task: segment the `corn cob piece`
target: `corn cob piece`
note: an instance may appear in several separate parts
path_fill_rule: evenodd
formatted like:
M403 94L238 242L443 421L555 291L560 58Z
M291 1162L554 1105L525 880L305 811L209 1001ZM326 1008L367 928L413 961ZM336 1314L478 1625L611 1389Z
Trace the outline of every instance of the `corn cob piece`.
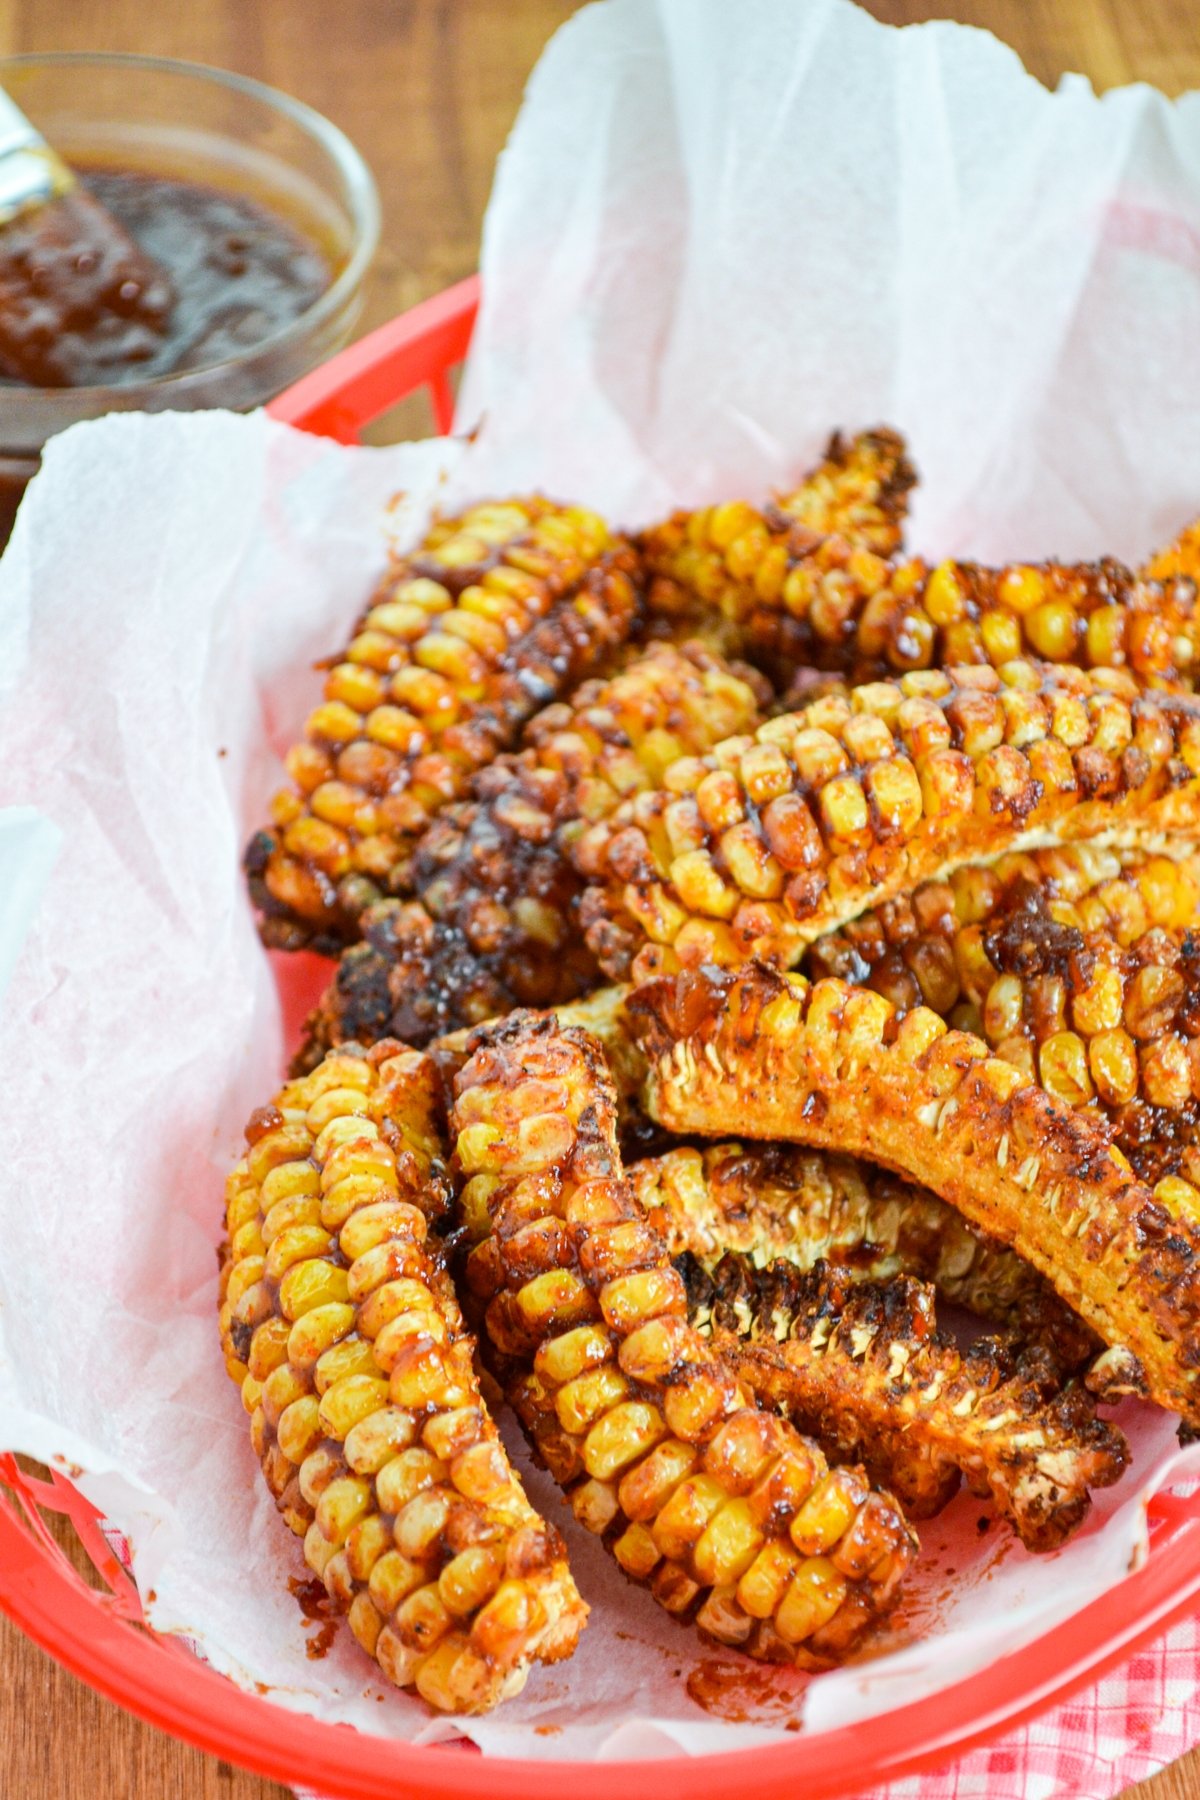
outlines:
M456 1079L453 1118L468 1234L476 1240L467 1265L467 1283L485 1314L488 1355L542 1457L569 1493L577 1518L604 1538L627 1575L646 1582L668 1611L692 1615L708 1634L754 1653L818 1666L848 1653L865 1624L888 1603L916 1545L890 1497L872 1489L860 1469L828 1470L820 1450L782 1420L756 1410L732 1375L688 1323L682 1282L623 1175L615 1134L615 1093L600 1045L586 1034L520 1013L483 1041Z
M571 1579L560 1535L531 1506L505 1454L481 1394L467 1333L433 1228L450 1204L441 1133L442 1087L434 1063L394 1042L365 1053L355 1047L336 1054L251 1117L247 1149L226 1187L229 1246L220 1321L227 1368L240 1387L265 1477L287 1524L304 1538L304 1556L386 1677L444 1712L481 1712L523 1687L532 1660L553 1661L570 1654L588 1612Z
M762 1144L733 1142L699 1147L685 1146L633 1163L628 1173L637 1198L674 1257L685 1255L710 1276L728 1252L745 1259L750 1267L763 1268L783 1260L801 1273L826 1262L835 1265L839 1280L882 1283L904 1274L932 1284L941 1297L1009 1330L1025 1344L1042 1346L1062 1369L1081 1368L1100 1348L1097 1338L1059 1298L1043 1278L1008 1247L980 1234L953 1208L928 1191L853 1158L784 1143Z
M1151 1397L1192 1424L1200 1420L1200 1192L1178 1177L1149 1186L1136 1180L1101 1124L1054 1099L969 1033L952 1030L929 1009L915 1008L900 1018L884 997L830 978L813 985L756 963L735 976L711 969L655 981L631 996L625 1008L649 1058L646 1110L670 1130L720 1136L734 1125L747 1136L790 1139L868 1157L924 1182L979 1228L1013 1247L1051 1281L1059 1295L1095 1329L1125 1369L1124 1385L1140 1382Z
M781 494L760 513L742 505L680 514L645 533L641 541L655 573L647 592L646 628L650 634L680 640L699 635L709 648L736 657L751 641L744 622L768 596L751 595L748 602L730 602L730 572L739 569L739 550L752 552L763 530L798 554L832 534L876 558L893 556L900 548L908 494L917 480L902 437L884 427L848 439L834 433L822 462L807 474L793 491ZM727 558L723 567L706 551L705 539L715 533ZM743 530L751 534L747 543L733 547Z
M580 907L591 945L607 975L639 979L706 962L735 968L750 956L791 967L811 940L928 879L1057 837L1142 842L1157 831L1195 837L1200 829L1200 698L1140 690L1127 673L1014 663L1001 670L962 668L911 675L822 700L669 768L660 789L636 796L579 840L575 858L592 883Z
M500 757L475 777L473 800L445 809L421 839L411 864L416 901L383 903L365 915L363 943L346 953L313 1030L326 1042L367 1041L388 1034L414 1044L523 1005L540 1007L571 1000L597 984L598 970L577 923L578 903L584 883L572 864L572 844L587 827L610 815L627 796L656 785L675 759L704 752L725 737L758 723L757 695L752 687L702 648L657 645L607 681L586 683L569 701L547 708L529 726L525 751Z
M405 889L412 846L442 805L463 797L474 772L512 744L529 716L588 675L628 636L637 611L636 558L595 514L534 498L482 505L434 527L419 550L395 563L345 649L330 665L323 698L286 761L290 784L273 799L270 828L255 835L246 852L246 870L267 943L334 951L358 936L357 921L366 904Z
M757 1269L749 1258L729 1253L708 1273L691 1257L676 1263L688 1289L689 1317L756 1397L817 1438L831 1459L862 1462L873 1479L895 1492L911 1518L928 1518L945 1506L964 1476L971 1491L992 1501L1030 1551L1057 1549L1083 1523L1091 1507L1089 1489L1116 1483L1128 1464L1128 1448L1120 1432L1096 1419L1094 1402L1080 1386L1065 1382L1045 1348L1022 1348L1016 1339L982 1338L963 1353L937 1325L933 1288L903 1275L881 1283L855 1283L847 1270L819 1264L807 1274L782 1261Z
M1151 1182L1173 1174L1200 1181L1200 936L1200 853L1182 843L1169 854L1108 850L1085 844L1001 858L992 868L956 870L945 882L928 883L812 945L803 967L813 977L836 973L868 984L902 1010L925 1003L952 1023L984 1037L996 1053L1069 1105L1101 1111L1112 1123L1115 1140L1141 1178Z
M799 665L842 673L855 683L934 666L983 663L998 667L1021 656L1098 668L1126 665L1147 684L1191 683L1200 655L1195 582L1178 578L1174 559L1165 554L1142 578L1111 558L1090 564L1017 564L997 568L950 560L934 565L870 543L833 509L783 504L761 511L737 500L673 517L638 540L650 576L650 608L684 607L690 594L714 607L732 628L741 653L764 668L781 686Z

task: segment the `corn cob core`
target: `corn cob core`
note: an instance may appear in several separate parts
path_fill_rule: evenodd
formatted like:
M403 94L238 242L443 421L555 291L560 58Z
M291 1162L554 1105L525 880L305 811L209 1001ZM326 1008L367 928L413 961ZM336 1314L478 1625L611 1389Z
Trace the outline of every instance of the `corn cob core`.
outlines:
M837 1265L838 1280L883 1283L904 1274L932 1284L940 1296L1010 1330L1024 1343L1043 1347L1063 1369L1082 1366L1099 1348L1096 1338L1036 1271L1006 1246L982 1235L939 1197L862 1161L786 1143L752 1144L734 1141L700 1148L685 1146L634 1163L628 1171L636 1196L674 1258L686 1254L710 1276L730 1251L756 1269L783 1261L805 1273L822 1261Z
M227 1367L240 1387L265 1477L289 1527L304 1537L304 1558L348 1616L355 1636L390 1680L444 1711L479 1712L521 1688L532 1662L569 1655L586 1617L558 1533L533 1510L507 1458L480 1392L468 1334L431 1228L449 1203L440 1123L441 1081L430 1059L386 1041L368 1054L353 1048L331 1056L251 1118L247 1151L226 1186L229 1247L220 1320Z
M637 605L634 555L593 513L535 498L479 506L433 528L421 548L396 564L326 677L324 700L308 718L305 738L286 757L290 783L272 802L271 827L251 841L246 860L252 894L264 916L264 936L277 947L334 949L357 936L357 917L370 902L404 889L412 846L441 806L464 795L472 773L512 743L530 715L586 675L630 633Z
M757 1269L749 1258L729 1252L709 1274L692 1258L679 1259L689 1295L689 1314L760 1403L778 1408L801 1429L812 1433L834 1460L862 1460L870 1475L896 1493L912 1518L930 1517L952 1497L962 1473L973 1493L990 1498L1029 1550L1046 1551L1059 1547L1082 1524L1091 1507L1089 1488L1114 1484L1128 1465L1128 1449L1120 1433L1095 1418L1094 1402L1081 1387L1065 1383L1045 1348L1021 1349L1015 1339L980 1338L964 1353L938 1328L932 1288L902 1275L886 1283L854 1283L845 1270L819 1264L807 1274L782 1261Z
M478 1049L456 1079L453 1116L468 1231L477 1241L468 1261L468 1284L485 1311L487 1338L498 1375L551 1470L568 1489L577 1518L607 1539L620 1565L676 1614L692 1613L709 1634L758 1654L811 1662L840 1656L891 1595L916 1546L889 1496L872 1490L860 1469L829 1471L820 1450L783 1421L753 1409L736 1380L686 1321L686 1297L665 1247L645 1219L622 1169L616 1144L614 1091L599 1044L585 1034L517 1014Z
M752 956L788 968L813 939L926 880L1057 837L1074 840L1125 835L1132 842L1162 830L1196 837L1200 823L1200 699L1140 689L1127 674L1012 662L1003 669L961 668L911 675L826 698L669 767L659 789L635 796L580 840L575 858L592 883L580 909L592 947L607 975L640 979L706 963L735 968Z
M732 733L753 727L758 718L755 689L702 647L658 645L606 681L586 682L569 701L550 706L531 721L524 752L500 757L475 777L472 800L445 809L419 842L411 867L416 903L384 903L364 916L364 942L344 957L329 998L328 1039L370 1041L383 1033L411 1043L509 1011L516 1005L544 1006L573 999L596 985L599 972L578 928L577 907L583 884L572 863L572 844L587 827L608 816L631 794L654 786L678 757L702 752Z
M645 1103L652 1116L671 1130L719 1136L735 1123L745 1135L795 1140L870 1157L924 1182L987 1233L1011 1245L1050 1280L1058 1292L1128 1364L1128 1382L1140 1375L1151 1397L1191 1422L1200 1420L1197 1326L1200 1315L1200 1193L1176 1177L1150 1187L1136 1180L1095 1121L1062 1105L990 1053L986 1044L919 1007L900 1018L883 997L830 978L812 985L753 964L736 977L712 969L653 983L631 996L626 1008L651 1063Z
M1169 855L1080 845L1005 857L989 869L967 868L891 903L812 946L804 966L814 977L833 973L864 981L901 1009L924 1003L954 1024L983 1036L998 1054L1057 1098L1111 1119L1116 1141L1143 1180L1179 1175L1200 1182L1200 1150L1194 1142L1200 1114L1200 940L1192 930L1200 919L1200 855L1182 842Z
M982 663L997 667L1022 656L1099 668L1126 665L1145 683L1191 683L1200 650L1193 569L1184 555L1163 554L1141 578L1111 558L1092 564L1015 564L998 568L950 560L932 566L920 558L896 556L896 544L873 543L854 525L853 510L810 503L810 489L763 511L739 500L680 514L644 533L639 542L650 578L650 609L682 608L688 595L707 603L738 629L741 650L785 686L788 673L801 665L842 673L855 683L934 666Z

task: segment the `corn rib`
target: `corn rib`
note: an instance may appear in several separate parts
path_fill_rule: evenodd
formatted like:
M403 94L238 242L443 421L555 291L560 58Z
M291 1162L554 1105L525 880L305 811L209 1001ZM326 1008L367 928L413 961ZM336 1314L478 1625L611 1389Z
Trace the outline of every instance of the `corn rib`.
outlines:
M220 1321L228 1370L239 1386L264 1475L287 1524L304 1538L304 1556L385 1676L442 1711L479 1713L523 1687L532 1661L569 1656L586 1617L559 1535L531 1506L508 1460L480 1392L468 1334L432 1228L444 1219L450 1198L441 1133L442 1087L434 1063L394 1042L367 1053L348 1047L284 1090L249 1121L246 1152L227 1182L227 1254Z
M305 738L286 758L290 784L273 799L270 827L252 838L245 859L252 897L260 910L264 940L276 947L335 951L356 937L363 909L385 895L407 891L412 847L440 808L464 795L474 772L511 745L532 714L585 677L628 637L638 609L637 563L632 551L592 513L534 498L482 505L434 527L418 551L397 561L345 647L329 666L323 701L308 718Z
M865 1156L923 1181L980 1229L1017 1249L1128 1365L1126 1385L1139 1378L1152 1398L1192 1423L1200 1422L1200 1193L1176 1177L1151 1188L1135 1179L1098 1122L1065 1106L988 1052L987 1045L920 1007L900 1017L883 997L831 978L814 984L754 964L734 976L712 969L655 981L630 997L626 1008L651 1063L645 1100L650 1115L671 1130L720 1136L734 1125L746 1135L794 1140Z
M754 1653L819 1665L844 1655L893 1594L916 1545L893 1502L855 1469L828 1470L820 1450L783 1421L755 1409L729 1370L687 1323L683 1284L621 1171L612 1081L596 1039L519 1013L484 1039L456 1078L453 1116L467 1233L476 1241L467 1265L467 1282L484 1314L488 1355L543 1459L568 1493L580 1522L603 1536L626 1574L645 1582L668 1611L693 1616L708 1634Z
M531 722L524 751L499 757L475 777L472 799L444 810L421 839L411 863L415 901L377 905L364 918L364 942L347 952L311 1032L324 1045L394 1035L411 1044L522 1006L542 1007L576 998L598 982L597 965L583 942L577 915L583 881L573 865L572 845L584 830L607 817L633 793L652 788L679 756L700 754L728 735L752 728L759 718L755 690L719 659L696 646L657 645L606 681L587 682L570 700L548 708Z
M1001 670L963 668L912 675L830 697L671 766L660 788L635 797L581 838L574 854L590 884L581 909L591 946L609 977L638 979L706 963L736 968L750 957L792 967L812 940L929 879L1053 839L1143 842L1158 832L1200 835L1200 698L1161 691L1145 692L1125 673L1014 663Z

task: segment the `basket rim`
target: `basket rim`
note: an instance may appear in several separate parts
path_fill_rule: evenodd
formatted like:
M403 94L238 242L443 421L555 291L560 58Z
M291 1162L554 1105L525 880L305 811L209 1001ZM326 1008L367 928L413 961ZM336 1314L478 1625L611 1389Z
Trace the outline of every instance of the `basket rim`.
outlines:
M281 1782L312 1786L338 1800L393 1800L398 1790L417 1800L494 1800L499 1791L517 1792L531 1800L611 1800L614 1783L668 1800L727 1800L732 1777L743 1800L794 1800L796 1775L803 1770L805 1800L837 1800L876 1785L939 1766L1022 1725L1123 1661L1194 1609L1200 1590L1200 1489L1188 1496L1155 1495L1148 1506L1162 1528L1145 1565L1029 1644L948 1687L853 1724L765 1746L691 1756L595 1761L448 1754L447 1747L379 1737L286 1708L265 1694L250 1693L182 1648L128 1623L37 1543L9 1500L0 1494L0 1611L74 1675L127 1711L201 1749ZM87 1501L61 1479L87 1514L98 1516ZM873 1727L869 1749L862 1743L865 1726ZM354 1739L353 1767L346 1734Z
M742 1800L794 1800L801 1772L806 1800L832 1800L949 1762L1028 1722L1120 1663L1200 1605L1200 1489L1190 1496L1155 1495L1147 1508L1157 1525L1146 1564L1050 1630L947 1688L853 1724L760 1747L691 1756L593 1762L452 1755L445 1748L373 1736L285 1708L268 1696L246 1691L174 1643L133 1625L37 1541L8 1496L0 1489L0 1611L72 1674L135 1716L201 1749L277 1781L314 1785L340 1800L392 1800L401 1791L415 1800L493 1800L502 1787L530 1800L611 1800L614 1784L669 1800L726 1800L734 1780ZM448 371L465 355L479 304L479 277L472 276L398 316L302 379L267 408L268 414L297 428L353 443L363 426L421 386L432 388L443 428L449 424ZM61 1510L97 1518L96 1510L60 1475L54 1486L72 1497Z

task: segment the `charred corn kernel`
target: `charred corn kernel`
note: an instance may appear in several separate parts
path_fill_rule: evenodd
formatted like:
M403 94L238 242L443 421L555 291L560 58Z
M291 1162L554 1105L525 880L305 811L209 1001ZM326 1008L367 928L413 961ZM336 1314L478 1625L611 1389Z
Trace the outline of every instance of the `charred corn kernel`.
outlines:
M839 1553L871 1490L862 1479L828 1472L820 1450L781 1418L751 1407L734 1373L686 1317L687 1295L667 1247L620 1168L612 1078L598 1041L580 1030L526 1014L482 1042L456 1076L452 1128L467 1143L476 1193L468 1202L474 1240L465 1277L483 1313L487 1339L512 1406L585 1528L603 1537L628 1575L648 1582L657 1600L673 1613L694 1610L703 1628L765 1656L780 1642L771 1620L787 1585L779 1579L769 1605L760 1581L758 1614L743 1608L736 1589L769 1546L786 1547L785 1568L801 1562L788 1534L799 1519L804 1543ZM535 1307L544 1335L529 1333L526 1295L553 1275L572 1277L598 1306L601 1316L582 1325ZM847 1642L883 1601L872 1571L855 1566L848 1581ZM872 1566L893 1551L901 1567L913 1553L913 1540L891 1501L879 1495L879 1511L889 1522ZM553 1090L561 1130L524 1139L518 1128L526 1102L537 1117Z
M448 1206L439 1075L426 1057L387 1041L371 1052L334 1054L250 1120L247 1154L228 1180L229 1211L243 1227L271 1215L273 1230L265 1257L246 1235L231 1237L232 1266L220 1325L227 1362L242 1365L241 1344L259 1372L242 1378L255 1449L287 1524L304 1536L305 1558L383 1671L452 1710L482 1710L521 1685L532 1659L568 1653L585 1615L556 1533L534 1513L508 1461L478 1387L472 1349L432 1231ZM482 1651L472 1636L503 1582L510 1588L509 1620L524 1608L526 1629L510 1628L498 1654ZM453 1627L463 1634L461 1651L421 1684L431 1655ZM252 1302L254 1325L240 1315Z
M514 741L525 721L555 693L571 689L629 633L636 610L636 564L631 550L591 515L532 497L492 515L498 521L485 540L468 527L478 508L463 516L464 531L443 537L437 528L391 574L326 677L324 701L308 717L306 740L287 760L292 783L272 804L275 829L258 834L247 850L246 868L267 941L290 949L311 940L324 948L356 937L361 908L396 888L415 843L431 818L447 801L462 798L475 771Z

